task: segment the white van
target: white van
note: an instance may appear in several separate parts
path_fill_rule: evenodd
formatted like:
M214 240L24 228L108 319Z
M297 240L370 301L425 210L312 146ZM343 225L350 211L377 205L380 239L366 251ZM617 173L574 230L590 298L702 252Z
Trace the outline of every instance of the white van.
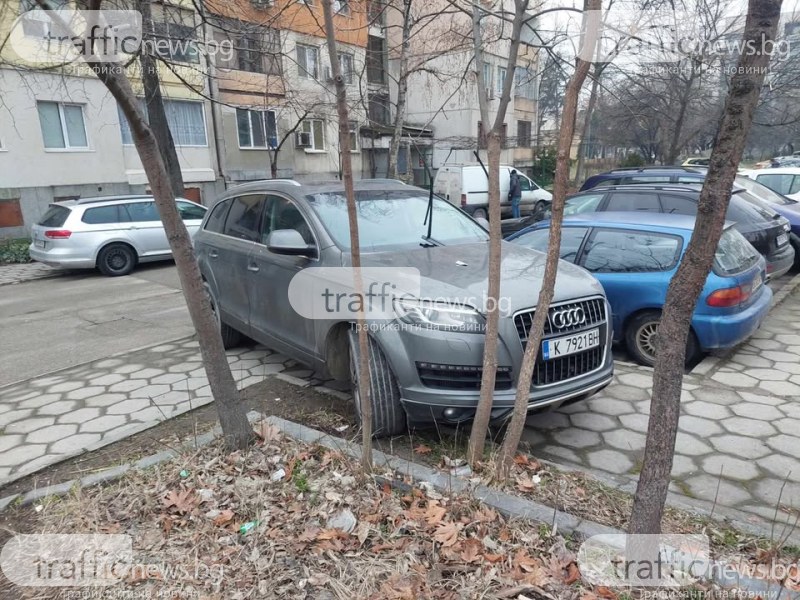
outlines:
M437 171L433 185L433 192L477 218L488 218L488 180L483 167L479 164L462 165L458 164L445 164ZM522 190L521 213L541 213L547 208L552 200L552 195L523 174L517 169ZM511 214L511 204L508 198L510 173L514 167L500 165L500 196L503 215Z

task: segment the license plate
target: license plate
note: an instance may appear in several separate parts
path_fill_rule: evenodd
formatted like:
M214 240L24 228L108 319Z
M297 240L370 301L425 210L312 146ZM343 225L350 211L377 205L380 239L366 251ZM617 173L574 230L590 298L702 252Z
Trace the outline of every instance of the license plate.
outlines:
M548 360L559 357L573 354L596 347L600 345L600 338L599 329L594 329L588 331L559 338L546 340L542 342L542 353L544 360Z
M45 241L43 240L36 239L34 242L35 246L39 248L45 248Z
M789 238L788 234L783 233L785 234L780 234L776 239L776 243L778 247L780 247L788 243L789 242Z
M751 293L751 294L756 292L763 284L763 279L760 273L756 275L752 282Z

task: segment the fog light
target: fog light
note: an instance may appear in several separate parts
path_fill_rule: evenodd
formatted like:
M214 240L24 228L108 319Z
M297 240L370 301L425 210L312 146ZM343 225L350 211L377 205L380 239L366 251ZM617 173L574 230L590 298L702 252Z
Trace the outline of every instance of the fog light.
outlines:
M443 412L444 417L448 419L457 419L461 413L461 409L455 408L446 408Z

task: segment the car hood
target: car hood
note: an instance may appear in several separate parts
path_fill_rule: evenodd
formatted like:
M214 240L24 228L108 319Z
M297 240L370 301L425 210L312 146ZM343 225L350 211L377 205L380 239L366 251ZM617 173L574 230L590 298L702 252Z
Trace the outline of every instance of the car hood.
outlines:
M398 251L362 254L362 267L408 267L417 269L421 275L420 296L425 299L435 299L471 305L484 314L487 309L489 248L487 243L475 243ZM544 273L546 257L543 253L506 242L501 242L502 248L500 301L498 305L503 316L508 316L521 309L533 307L537 301ZM553 301L557 302L604 293L601 284L585 270L560 259ZM344 256L344 265L350 265L350 254Z

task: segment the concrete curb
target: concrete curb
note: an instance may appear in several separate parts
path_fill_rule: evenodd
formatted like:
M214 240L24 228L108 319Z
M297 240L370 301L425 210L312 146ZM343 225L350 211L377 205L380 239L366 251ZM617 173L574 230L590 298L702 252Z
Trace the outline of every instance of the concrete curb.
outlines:
M40 274L30 278L16 281L0 282L0 287L7 286L16 285L33 281L64 276L65 275L74 273L76 271L65 269L64 270L58 269L54 269L54 272L44 274ZM4 267L9 265L2 265L0 268Z

